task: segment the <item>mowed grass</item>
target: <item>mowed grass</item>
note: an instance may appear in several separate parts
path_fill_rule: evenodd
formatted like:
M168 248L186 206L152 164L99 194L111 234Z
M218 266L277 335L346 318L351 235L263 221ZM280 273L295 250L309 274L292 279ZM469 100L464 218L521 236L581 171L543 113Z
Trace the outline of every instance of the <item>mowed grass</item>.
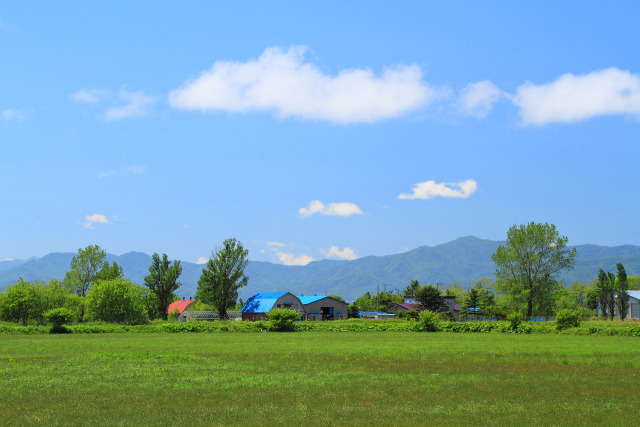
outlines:
M368 424L382 425L448 424L455 425L636 425L640 395L640 339L632 337L386 332L356 333L307 333L114 334L76 335L0 336L0 424L5 425L216 425Z

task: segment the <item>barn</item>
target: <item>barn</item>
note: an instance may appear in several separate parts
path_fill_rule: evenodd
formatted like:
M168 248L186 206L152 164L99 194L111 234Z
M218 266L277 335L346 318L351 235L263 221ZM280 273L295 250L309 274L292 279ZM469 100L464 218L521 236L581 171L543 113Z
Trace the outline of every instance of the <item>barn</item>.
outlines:
M187 301L183 296L183 300L178 300L173 302L168 306L167 313L168 314L174 311L175 310L177 310L179 316L180 315L186 310L192 306L195 302L195 300L191 297Z
M253 321L262 320L268 320L267 314L271 309L278 308L288 308L298 311L304 320L306 312L303 304L298 297L289 292L264 292L256 294L247 300L241 311L242 315L242 320L249 320Z
M307 320L323 320L348 319L348 304L344 302L328 296L315 296L300 296L299 298L303 305L307 314Z

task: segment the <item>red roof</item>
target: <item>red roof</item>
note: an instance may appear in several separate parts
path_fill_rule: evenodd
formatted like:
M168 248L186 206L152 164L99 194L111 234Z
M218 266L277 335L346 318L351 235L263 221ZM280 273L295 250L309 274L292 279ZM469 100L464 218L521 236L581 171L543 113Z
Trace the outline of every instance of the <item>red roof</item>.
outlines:
M167 310L167 314L171 312L177 308L178 310L178 314L180 314L184 311L192 304L196 301L192 299L189 300L177 300L170 304Z
M418 306L413 304L407 303L398 303L394 305L396 305L402 307L407 310L413 310L420 311L421 309L422 308Z

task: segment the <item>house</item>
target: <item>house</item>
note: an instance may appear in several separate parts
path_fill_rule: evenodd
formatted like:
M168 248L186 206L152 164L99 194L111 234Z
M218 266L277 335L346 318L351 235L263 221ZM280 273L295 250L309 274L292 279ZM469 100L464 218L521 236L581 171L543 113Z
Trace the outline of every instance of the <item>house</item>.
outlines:
M306 319L309 320L323 320L346 319L348 318L348 304L344 302L328 296L305 296L301 295L299 298L303 305L307 314Z
M182 315L184 311L185 311L195 303L195 300L191 297L187 301L183 296L183 299L172 302L168 307L167 312L167 314L171 313L175 310L177 310L177 312L178 316Z
M416 304L406 303L398 303L391 305L388 310L389 313L394 313L407 311L411 310L420 311L421 307L420 306Z
M640 319L640 290L634 290L632 291L627 291L628 299L628 309L626 318ZM598 302L598 316L602 315L600 304ZM619 316L618 308L616 303L615 316Z
M256 294L248 299L241 311L242 315L242 320L249 320L253 321L262 320L268 320L267 314L271 309L278 308L288 308L298 311L303 319L306 317L306 311L304 306L298 297L289 292L265 292Z
M418 302L413 295L404 295L404 303L407 304L418 304Z

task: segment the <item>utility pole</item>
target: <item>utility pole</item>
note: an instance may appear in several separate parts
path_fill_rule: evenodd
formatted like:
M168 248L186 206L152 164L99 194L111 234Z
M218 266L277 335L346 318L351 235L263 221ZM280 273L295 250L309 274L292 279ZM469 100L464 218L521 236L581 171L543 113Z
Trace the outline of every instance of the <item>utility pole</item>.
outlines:
M376 310L378 313L379 309L379 285L377 285L377 293L376 297L377 301L377 306Z

